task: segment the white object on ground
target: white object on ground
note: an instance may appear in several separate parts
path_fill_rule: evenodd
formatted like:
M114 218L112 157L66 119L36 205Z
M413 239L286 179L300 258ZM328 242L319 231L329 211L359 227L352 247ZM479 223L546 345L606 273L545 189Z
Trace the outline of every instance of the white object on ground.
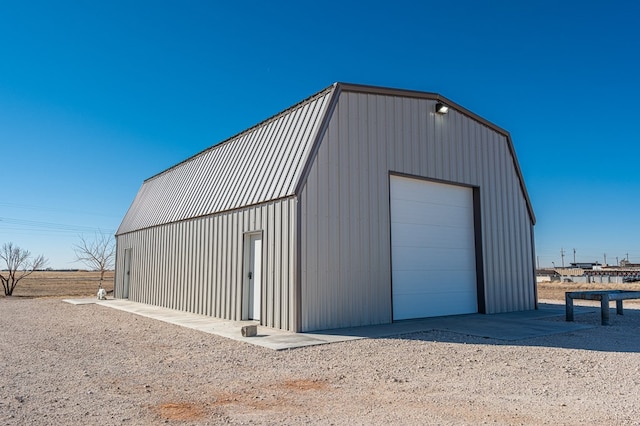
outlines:
M100 300L106 300L106 294L107 294L105 289L101 288L100 288L97 293L97 298Z

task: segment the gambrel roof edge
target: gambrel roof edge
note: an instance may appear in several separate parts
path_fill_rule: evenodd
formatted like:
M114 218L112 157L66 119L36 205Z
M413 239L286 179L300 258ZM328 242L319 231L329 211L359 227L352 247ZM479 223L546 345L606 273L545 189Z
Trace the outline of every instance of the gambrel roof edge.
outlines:
M296 194L300 193L312 165L325 129L329 122L340 95L343 92L348 92L394 96L433 100L433 101L442 102L462 114L478 122L496 132L505 136L510 154L512 159L514 168L518 177L521 191L525 200L532 224L535 224L536 219L528 192L525 185L524 179L516 154L512 139L509 132L484 118L443 96L437 93L364 85L340 82L336 82L334 91L332 101L325 115L323 125L317 139L314 143L312 154L308 157L306 166L303 170L303 174L296 189Z
M235 135L200 152L149 178L144 181L115 235L164 224L233 210L293 196L299 196L306 181L341 94L347 92L426 99L443 102L460 113L504 136L508 147L532 223L535 223L535 217L510 134L505 130L450 100L436 93L397 89L337 82L279 113Z
M293 195L303 167L309 154L312 142L316 138L317 130L325 115L335 84L276 115L163 171L144 181L133 202L118 229L116 235L160 225L232 210L288 197Z
M174 165L144 180L146 182L158 177L159 176L170 171L204 153L219 148L225 144L233 141L248 133L253 131L258 128L262 127L288 113L311 101L323 96L334 89L337 83L335 83L283 110L234 135L198 152Z

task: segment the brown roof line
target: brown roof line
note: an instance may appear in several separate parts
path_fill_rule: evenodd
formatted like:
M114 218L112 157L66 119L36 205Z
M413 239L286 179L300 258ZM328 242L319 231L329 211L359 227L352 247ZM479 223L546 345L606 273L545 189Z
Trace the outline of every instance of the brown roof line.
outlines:
M512 139L510 133L506 130L467 109L445 97L437 93L393 88L339 82L335 83L337 88L344 91L385 95L407 97L440 101L448 106L497 132L502 134L506 137L509 150L519 179L521 190L525 199L532 223L536 224L536 219L528 192L525 185L523 176L515 151Z
M225 144L230 142L255 129L261 127L302 106L325 94L327 92L335 88L335 84L332 85L325 88L318 92L275 114L240 132L209 147L204 149L172 166L144 180L143 183L144 183L164 174L173 169L208 151L218 148Z
M438 93L432 92L426 92L413 90L392 88L377 86L356 84L343 82L334 83L344 91L378 94L384 95L408 97L441 101L450 107L468 116L505 135L509 135L509 132L484 118Z
M172 166L144 180L144 183L164 174L177 167L208 151L215 149L239 137L280 117L330 91L335 91L338 97L341 91L417 98L440 101L459 112L497 132L502 134L506 137L509 150L519 179L521 190L524 196L533 225L536 221L535 216L522 173L509 132L445 97L437 93L357 84L342 82L337 82L329 86L282 111L234 135L199 152ZM326 115L330 117L333 108L329 108ZM315 136L321 138L323 132L321 131Z

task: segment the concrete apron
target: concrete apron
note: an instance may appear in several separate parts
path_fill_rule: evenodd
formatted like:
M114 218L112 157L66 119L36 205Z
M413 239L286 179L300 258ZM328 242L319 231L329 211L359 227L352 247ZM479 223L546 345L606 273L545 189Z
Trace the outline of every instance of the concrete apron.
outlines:
M475 314L407 320L382 325L355 327L304 333L295 333L259 326L257 337L242 337L241 328L246 325L258 325L258 321L232 321L119 299L100 300L92 299L65 299L64 302L78 305L83 304L96 304L181 326L239 341L256 345L275 350L280 350L367 338L381 338L426 331L437 330L499 340L514 341L590 328L595 326L561 321L544 321L544 318L564 316L564 304L540 304L539 310L487 315ZM576 314L590 312L596 308L580 307Z

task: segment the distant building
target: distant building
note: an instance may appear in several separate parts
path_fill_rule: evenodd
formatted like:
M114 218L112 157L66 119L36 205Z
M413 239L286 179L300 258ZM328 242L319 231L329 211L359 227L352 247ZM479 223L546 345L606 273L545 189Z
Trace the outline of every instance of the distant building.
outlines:
M624 267L608 266L604 266L597 262L592 263L586 262L576 262L570 264L571 268L540 269L536 271L536 280L538 283L542 282L565 281L563 282L586 283L619 284L630 282L640 281L640 264L628 264Z
M573 263L570 263L571 268L578 268L587 270L600 269L602 265L598 262L577 262Z
M540 269L536 270L536 281L537 283L558 281L560 280L560 276L554 269L550 269L546 268L544 269Z

